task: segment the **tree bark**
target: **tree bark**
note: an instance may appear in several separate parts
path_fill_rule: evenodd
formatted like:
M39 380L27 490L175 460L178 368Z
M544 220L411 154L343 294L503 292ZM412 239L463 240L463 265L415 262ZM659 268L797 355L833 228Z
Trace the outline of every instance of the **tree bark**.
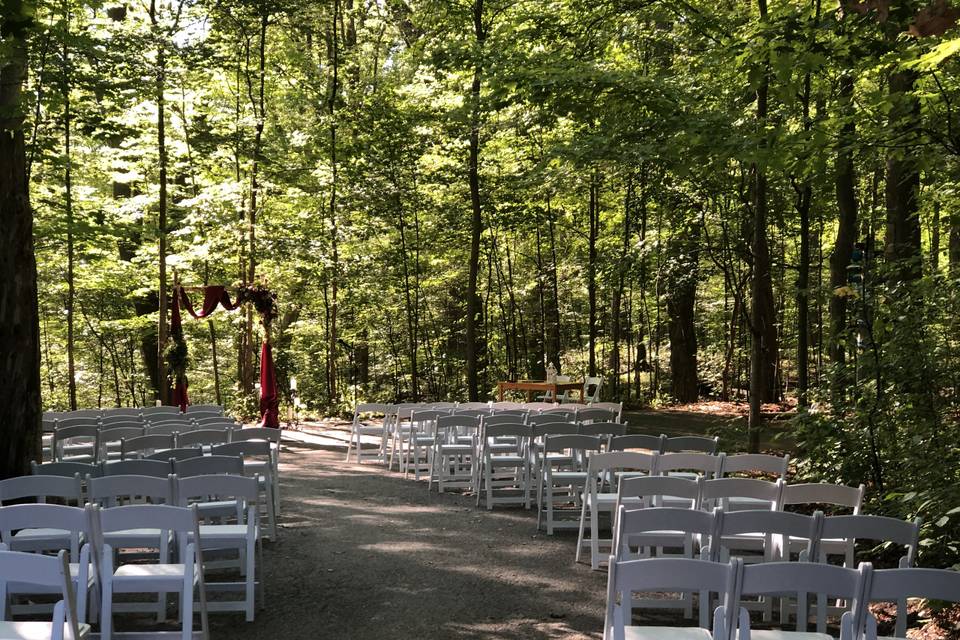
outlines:
M695 317L696 285L698 277L699 245L699 227L695 224L690 224L672 241L670 264L667 274L667 301L668 329L670 341L671 395L680 403L696 402L699 395Z
M167 190L168 156L165 133L165 106L166 54L164 38L160 31L156 0L151 0L149 14L156 41L156 61L155 98L157 109L157 131L159 200L158 207L158 266L159 276L158 299L159 303L158 314L157 368L158 398L163 403L167 403L169 398L169 384L167 380L165 359L163 353L166 347L168 334L167 319L168 302L167 287L167 225L168 203Z
M482 57L486 34L483 22L483 0L473 0L473 24L477 50L469 99L471 107L469 142L469 163L468 176L471 205L471 231L466 318L466 340L467 382L468 400L477 401L479 397L479 366L477 336L477 317L480 312L480 301L477 294L482 226L482 215L479 176L481 98L482 74Z
M922 275L921 228L918 212L918 196L920 181L919 161L920 105L918 98L912 93L918 77L916 72L909 70L898 70L889 75L889 89L893 104L889 120L889 132L900 144L888 152L886 163L886 183L885 194L887 215L886 220L885 254L888 261L896 263L891 276L902 281L913 281Z
M338 397L337 369L338 313L338 282L340 274L338 236L337 203L338 174L336 109L339 90L340 57L338 27L340 16L340 0L334 0L334 9L332 29L332 51L331 70L332 74L328 105L330 120L330 130L331 191L329 205L331 252L330 305L329 320L328 367L328 397L331 408L336 405Z
M33 237L33 220L26 174L26 159L21 94L27 70L27 30L29 18L21 0L10 0L0 8L0 16L5 24L4 53L0 66L0 402L4 408L3 444L0 448L0 478L29 474L29 460L40 460L41 400L39 319L37 296L37 276Z
M67 249L67 298L66 305L67 327L67 354L69 406L71 410L77 410L77 395L75 353L75 276L74 220L72 178L71 127L72 122L70 88L69 38L71 14L68 0L64 4L64 35L62 53L62 68L61 91L64 103L63 123L64 145L64 200L66 219Z
M588 318L588 370L590 376L597 376L596 346L597 340L597 285L596 281L597 263L597 243L599 232L599 187L599 179L598 172L595 168L591 174L588 212L589 222L587 280L588 303L589 307Z
M626 191L624 199L624 217L622 241L618 267L616 271L617 279L612 293L611 306L611 347L609 359L609 366L611 374L608 394L610 398L615 399L619 397L620 387L620 346L622 331L621 307L628 267L628 261L631 230L631 222L634 194L633 176L629 176L627 180Z
M843 364L846 355L843 340L846 324L847 297L835 294L836 290L846 285L848 276L847 269L852 256L857 232L858 206L856 191L856 176L852 148L855 142L856 126L852 111L852 102L854 87L854 77L846 72L840 79L840 108L848 118L844 123L840 131L835 169L835 188L839 214L838 229L833 252L830 257L830 279L831 291L829 308L830 322L830 359L836 364Z
M752 306L751 310L750 407L748 425L748 448L752 453L759 449L759 434L762 419L761 410L762 402L773 402L776 398L776 369L778 352L775 308L772 287L771 262L767 234L767 180L764 167L757 164L753 165L754 180L753 226L752 233L753 275L751 286ZM756 114L759 132L763 133L768 115L769 69L765 69L763 78L757 92L757 109ZM767 0L758 0L761 21L767 21Z

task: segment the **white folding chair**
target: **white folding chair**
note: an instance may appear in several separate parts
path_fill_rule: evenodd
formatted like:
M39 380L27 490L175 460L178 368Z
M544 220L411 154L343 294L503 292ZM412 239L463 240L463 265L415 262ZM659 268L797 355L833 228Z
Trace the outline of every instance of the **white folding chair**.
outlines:
M884 545L896 545L903 548L903 553L898 562L899 568L909 568L914 566L918 549L920 528L922 521L919 517L912 522L884 516L858 514L831 516L824 518L820 534L822 539L831 541L845 540L855 547L857 540L874 542L877 546ZM826 596L830 594L818 593L817 614L818 624L825 619L828 612L835 612L841 602L828 607ZM830 561L830 546L818 548L819 562L826 563ZM852 567L852 563L847 564L847 556L844 552L844 566ZM897 605L905 610L907 602L903 601Z
M194 405L188 405L186 414L190 416L194 416L198 414L203 414L207 413L220 416L224 415L224 409L221 405L213 404L196 404Z
M429 474L431 469L431 452L434 439L435 423L439 417L449 415L451 410L447 408L431 409L416 410L411 413L410 433L404 460L403 468L404 478L408 475L412 467L415 479L420 480L421 473Z
M168 450L174 448L176 431L167 434L161 433L149 433L146 435L130 438L125 438L121 439L121 460L127 460L145 457L159 451Z
M625 434L627 435L614 436L609 443L609 450L613 451L636 450L644 450L658 453L662 453L664 448L665 435L660 435L656 436L645 434Z
M175 443L177 448L200 446L210 446L229 443L231 438L231 430L228 428L203 428L194 431L178 434Z
M389 447L388 468L393 469L396 460L398 471L404 472L404 454L413 430L411 420L413 412L421 409L424 405L420 403L401 403L393 407L389 416L389 421L387 427L387 436L390 440Z
M811 509L819 506L842 507L851 510L852 515L859 515L864 495L865 486L853 487L827 483L803 483L799 484L786 484L783 489L779 505L780 509L804 505ZM843 565L849 567L855 566L854 540L850 539L829 539L821 537L818 543L819 554L829 556L840 555L844 556Z
M171 468L169 460L159 460L133 459L102 463L99 475L104 477L109 476L125 475L140 476L149 476L161 478L166 478L171 472Z
M652 475L657 465L657 454L649 454L638 452L610 452L608 453L595 453L588 456L586 484L582 500L577 547L575 561L579 563L585 543L589 544L591 569L596 570L600 568L601 553L600 545L609 546L612 539L600 539L599 534L601 512L610 516L610 525L612 530L615 511L618 500L618 481L628 473L632 475ZM590 537L589 541L585 540L585 530L589 525Z
M264 441L270 443L270 463L272 468L274 509L277 518L281 514L280 503L279 458L280 460L282 432L279 428L259 427L235 429L231 436L231 442ZM251 460L246 462L250 472L259 472L258 466L263 464Z
M263 510L261 514L261 522L266 518L268 525L266 537L272 540L276 540L278 535L276 504L276 486L280 479L274 475L272 443L261 440L249 440L214 446L211 450L213 455L222 456L241 456L243 460L244 475L258 478L263 496Z
M712 559L722 561L734 555L741 558L745 564L791 560L790 548L792 540L806 545L799 555L799 561L806 561L815 557L823 516L819 511L812 516L800 514L759 509L725 512L718 534L711 542ZM773 597L762 597L758 600L740 604L745 607L761 611L765 621L772 620L773 608ZM788 611L786 599L781 599L780 622L786 621Z
M866 607L871 601L898 602L894 636L882 640L907 639L907 610L902 604L909 598L920 598L951 602L960 602L960 572L953 570L926 568L902 568L895 569L874 570L871 576L870 586L864 599L864 615L865 619L864 640L878 640L876 620Z
M4 607L0 607L0 638L7 640L38 640L48 638L52 640L82 640L90 635L89 625L79 623L74 589L70 577L70 570L66 552L60 551L58 557L4 550L0 550L0 574L3 578L0 588L4 590L8 582L49 590L59 590L63 598L54 605L52 619L48 621L7 621L3 611ZM6 601L6 593L1 595Z
M160 405L161 406L145 407L141 408L141 414L146 418L151 418L163 416L181 415L180 411L178 406Z
M92 462L96 461L96 450L99 433L99 427L95 420L81 418L79 424L71 424L64 427L59 421L53 435L53 461Z
M576 422L580 424L588 424L598 422L617 422L618 412L598 407L592 405L585 408L578 409L575 416Z
M618 561L653 557L655 548L657 557L699 558L706 560L713 558L709 545L716 535L723 513L718 508L712 512L670 507L657 507L627 508L621 504L617 511L611 555ZM653 608L682 608L686 617L691 619L693 612L693 591L681 593L681 598L668 600L658 599L643 600L643 605ZM700 591L700 599L710 598L708 592ZM692 481L678 480L685 483L698 484ZM651 496L644 496L645 500Z
M607 603L604 630L604 640L703 640L728 640L728 609L735 606L729 595L736 592L736 584L740 566L737 558L726 564L686 558L650 558L617 562L611 559L608 576ZM725 604L716 608L713 614L713 623L711 631L708 597L700 600L700 627L632 626L633 593L665 593L707 591L724 597Z
M476 501L478 507L481 494L485 492L487 509L492 510L495 504L519 504L528 505L530 498L530 475L529 460L526 453L532 433L532 426L515 423L488 424L484 422L481 448L482 470L481 482L478 487ZM496 495L495 491L510 492L506 495Z
M349 462L351 450L355 448L355 462L359 464L366 460L385 461L385 426L382 422L378 425L368 423L363 421L379 415L383 420L391 409L391 405L382 403L361 403L356 405L351 425L351 432L345 460ZM375 453L369 454L364 453L362 438L372 436L379 440Z
M786 481L790 458L789 455L779 456L764 454L740 454L729 456L724 456L722 468L718 477L730 477L732 474L750 472L752 477L756 477L756 474L763 474L774 481L779 480ZM764 508L763 504L756 504L756 500L746 497L732 497L728 503L729 509Z
M620 423L622 420L623 402L592 402L587 405L591 408L599 408L614 412L616 416L613 422Z
M66 508L78 508L84 505L80 475L75 473L73 477L40 475L16 477L0 481L0 504L27 499L42 504L53 498L66 502ZM74 536L67 528L29 527L17 532L14 536L9 537L10 529L4 522L0 521L0 528L7 533L4 539L10 549L16 551L36 551L56 549L69 549L71 560L77 562L83 532L78 530Z
M34 553L69 552L69 573L77 604L77 617L80 622L87 622L89 594L96 594L96 573L91 565L90 548L86 543L91 537L88 528L88 520L83 508L51 504L19 504L0 508L0 541L10 550ZM59 589L46 588L10 581L3 584L6 596L60 593ZM28 603L11 607L11 611L14 615L46 611L50 607ZM0 597L0 608L7 602L7 597ZM66 545L62 536L67 536Z
M96 540L95 555L102 586L101 611L101 639L110 640L113 635L112 612L121 610L114 606L114 596L118 594L158 593L162 607L157 613L165 617L165 594L172 592L180 593L181 640L193 640L194 591L199 591L199 610L201 621L201 638L208 640L206 589L204 584L202 551L195 541L200 540L197 509L163 505L130 505L103 509L95 506L89 508ZM166 548L171 540L176 542L178 563L166 562L161 551L161 559L155 563L122 564L115 567L113 548L103 538L115 532L129 531L134 528L145 528L163 531L156 544ZM192 536L193 542L188 542L188 536Z
M587 481L587 453L599 454L604 443L600 437L575 434L557 435L549 434L544 437L543 444L537 456L538 483L537 502L538 521L538 530L545 519L547 534L551 536L556 528L570 529L579 527L579 519L563 519L564 514L574 515L580 512L581 493ZM571 508L562 508L569 503Z
M254 621L256 592L259 587L261 601L263 605L262 566L262 541L259 530L259 514L257 506L259 488L257 478L221 475L204 475L177 479L178 499L181 507L218 502L236 501L238 514L233 523L220 522L224 519L217 517L217 522L209 523L200 522L199 529L202 550L229 550L238 552L235 564L242 578L241 582L231 581L205 582L209 592L233 592L241 588L245 597L242 601L216 600L208 603L208 611L244 611L247 622ZM257 578L256 568L261 565L260 579ZM216 569L225 566L222 562L217 564Z
M431 450L431 472L428 481L428 490L432 489L432 484L436 480L439 493L443 493L446 488L474 488L479 440L480 416L455 414L436 418L434 438Z
M702 477L707 480L719 477L724 457L723 453L718 455L694 452L682 452L680 453L665 453L659 456L658 463L658 472L662 475L672 475L689 478Z
M121 441L125 439L131 439L145 435L145 430L144 426L128 425L130 426L116 426L104 427L100 430L97 445L97 461L105 461L121 458Z
M675 436L673 437L665 437L663 453L673 452L675 453L684 452L696 452L710 454L716 454L719 444L719 437L693 436Z
M868 563L861 564L858 569L854 569L808 562L774 562L761 564L742 565L740 578L735 597L730 600L737 603L745 596L784 597L788 594L796 594L798 615L796 631L770 630L751 632L750 616L746 609L739 608L737 631L739 640L749 640L753 636L767 640L833 640L833 636L827 634L825 621L818 623L816 634L808 632L806 601L809 594L824 593L844 599L851 605L841 616L840 640L856 640L856 623L865 589L869 581L871 568Z
M726 511L730 511L731 507L742 505L746 509L775 509L779 502L783 486L783 481L771 482L759 479L745 478L715 478L704 481L702 499L705 507L710 508L720 506Z

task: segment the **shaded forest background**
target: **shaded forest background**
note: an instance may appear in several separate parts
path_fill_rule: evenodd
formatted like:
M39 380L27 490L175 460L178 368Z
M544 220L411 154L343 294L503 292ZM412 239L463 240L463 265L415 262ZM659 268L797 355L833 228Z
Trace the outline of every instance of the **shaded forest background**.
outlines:
M765 2L333 0L153 0L127 3L43 0L31 6L16 1L0 14L5 60L23 61L22 94L0 104L24 116L3 127L22 133L37 263L40 378L45 409L146 404L166 397L167 316L172 285L259 284L276 292L281 310L271 329L282 390L296 377L303 414L339 413L361 400L488 399L499 379L542 378L547 361L571 376L603 375L605 398L640 407L710 398L750 402L747 446L758 446L762 403L798 405L791 429L801 453L801 476L871 486L875 508L898 516L924 516L925 554L951 563L957 558L960 464L958 409L960 267L958 39L950 38L958 12L944 2ZM192 401L222 403L239 415L254 415L261 328L251 310L185 323Z

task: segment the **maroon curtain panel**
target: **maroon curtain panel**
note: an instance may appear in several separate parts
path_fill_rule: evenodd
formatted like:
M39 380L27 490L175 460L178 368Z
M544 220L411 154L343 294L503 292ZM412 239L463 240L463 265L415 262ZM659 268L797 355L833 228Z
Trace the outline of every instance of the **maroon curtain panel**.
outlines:
M276 375L271 346L268 342L263 342L261 351L260 374L260 401L261 427L280 428L279 415L279 398L277 390Z
M185 412L189 403L188 394L188 382L185 376L175 380L172 398L173 405L179 406L181 412ZM170 329L171 335L177 338L182 338L182 318L179 297L174 294L172 304Z

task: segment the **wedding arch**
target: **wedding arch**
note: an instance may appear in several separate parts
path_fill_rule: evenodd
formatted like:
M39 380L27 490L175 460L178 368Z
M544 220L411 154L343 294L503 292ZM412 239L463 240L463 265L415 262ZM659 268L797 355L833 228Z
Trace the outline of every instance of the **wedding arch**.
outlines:
M181 309L185 309L195 319L205 318L213 314L219 306L228 311L236 310L245 304L251 304L258 313L264 330L264 336L261 347L260 370L260 392L259 405L261 426L279 428L279 400L269 327L277 312L275 293L261 285L242 285L237 287L233 300L224 285L203 286L194 289L203 292L203 301L200 311L195 310L185 287L176 283L172 302L170 330L171 342L166 351L166 360L174 382L173 403L185 411L189 401L187 373L187 346L183 335Z

